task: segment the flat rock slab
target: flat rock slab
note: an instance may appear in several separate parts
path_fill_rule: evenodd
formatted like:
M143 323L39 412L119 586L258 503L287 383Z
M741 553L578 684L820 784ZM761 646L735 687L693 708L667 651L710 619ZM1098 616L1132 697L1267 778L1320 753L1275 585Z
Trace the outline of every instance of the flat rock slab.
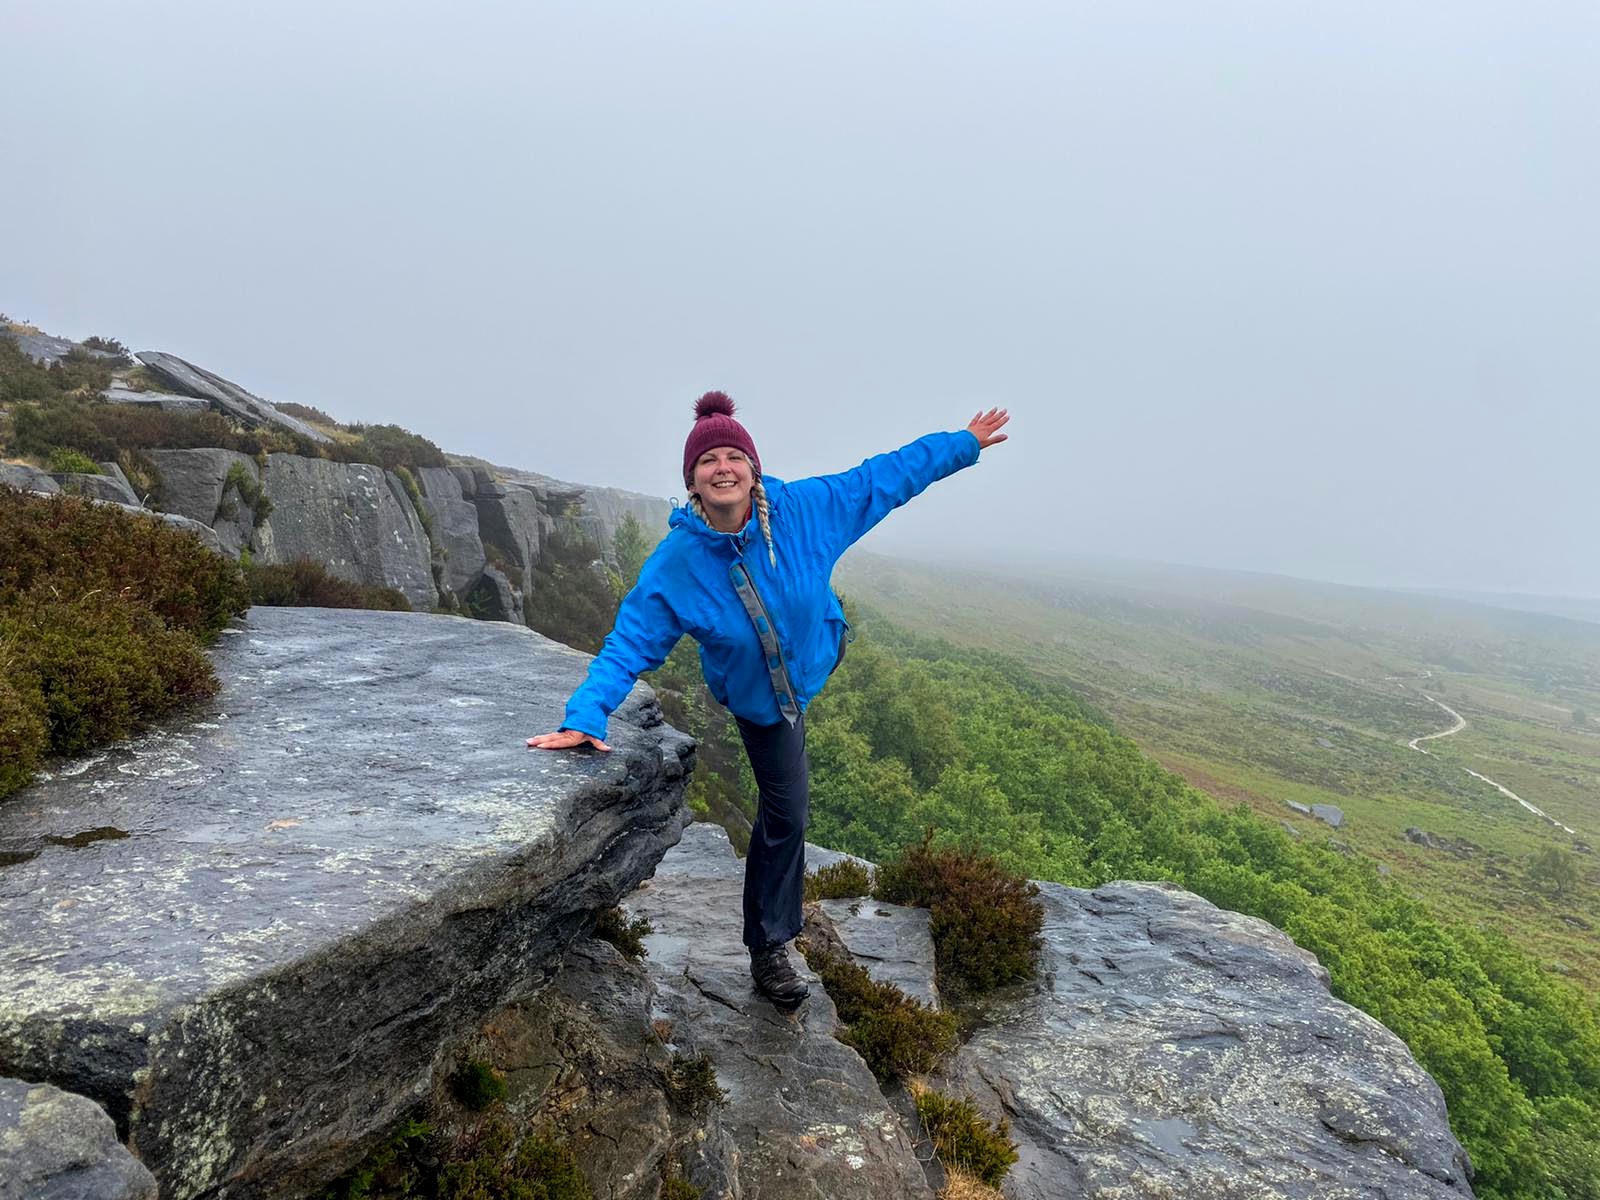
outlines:
M932 1198L913 1147L860 1056L833 1036L839 1023L832 1003L796 951L791 960L812 986L811 996L794 1015L784 1015L756 992L750 977L748 953L740 940L743 866L720 826L696 822L662 861L654 876L624 903L628 912L649 918L655 930L646 940L647 966L656 987L655 1016L671 1022L672 1048L689 1058L709 1052L728 1100L719 1122L737 1147L736 1177L714 1195L752 1200Z
M13 1079L0 1079L0 1200L157 1200L157 1186L154 1177L118 1141L113 1120L90 1099L43 1084L32 1084Z
M875 981L889 983L930 1008L939 1008L939 997L935 975L935 950L930 928L931 912L926 909L884 903L868 898L821 900L818 905L853 958Z
M955 1086L971 1089L992 1114L1007 1113L1023 1155L1004 1185L1010 1200L1085 1198L1220 1200L1267 1196L1289 1200L1377 1200L1382 1197L1455 1200L1471 1195L1466 1155L1449 1130L1443 1095L1399 1039L1374 1019L1332 997L1316 959L1267 923L1224 910L1173 886L1118 883L1091 892L1042 883L1046 946L1039 980L990 1003L951 1072Z
M140 351L134 356L161 381L178 392L209 401L227 413L250 424L271 424L286 428L314 442L327 443L332 440L328 435L305 422L280 411L267 401L222 377L170 354L153 351Z
M528 992L597 908L613 904L652 869L687 820L681 793L693 743L664 725L649 689L638 687L612 720L612 753L528 751L525 737L554 727L590 659L523 628L428 614L257 607L222 638L214 654L223 692L194 718L57 770L0 804L0 1075L48 1081L99 1100L161 1182L163 1197L300 1195L352 1164L370 1139L424 1095L440 1048L508 1000Z

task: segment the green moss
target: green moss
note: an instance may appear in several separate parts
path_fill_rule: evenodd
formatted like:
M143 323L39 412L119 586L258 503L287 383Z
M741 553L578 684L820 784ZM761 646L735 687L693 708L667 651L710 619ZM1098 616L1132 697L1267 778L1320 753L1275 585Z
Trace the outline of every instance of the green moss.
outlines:
M615 906L600 912L595 925L594 936L615 946L624 956L633 961L640 961L647 954L642 939L653 932L653 928L647 918L641 916L630 921L620 907Z
M878 869L874 895L885 901L929 908L940 986L954 995L974 995L1034 975L1039 952L1043 913L1036 886L1023 877L1005 870L994 858L971 847L933 847L931 828L919 844L913 845Z
M481 1111L504 1099L507 1093L507 1086L503 1077L489 1064L480 1060L469 1060L460 1066L450 1079L450 1090L455 1099L470 1111Z
M727 1096L716 1080L715 1067L708 1052L693 1058L674 1053L668 1077L668 1092L675 1104L696 1117L704 1116L712 1106L726 1105Z
M872 893L872 873L866 866L851 859L844 859L832 864L807 873L804 882L804 900L809 901L866 896Z
M798 943L810 966L819 976L846 1027L839 1039L855 1048L880 1082L905 1079L933 1069L956 1044L958 1027L952 1014L928 1008L890 984L874 981L862 967L803 939Z
M703 1200L703 1193L686 1180L680 1176L672 1176L665 1180L661 1192L661 1200Z
M1015 1144L1009 1138L1009 1122L1004 1118L992 1125L984 1119L971 1099L957 1099L922 1085L912 1089L918 1114L940 1160L945 1166L966 1172L992 1187L998 1187L1018 1155Z

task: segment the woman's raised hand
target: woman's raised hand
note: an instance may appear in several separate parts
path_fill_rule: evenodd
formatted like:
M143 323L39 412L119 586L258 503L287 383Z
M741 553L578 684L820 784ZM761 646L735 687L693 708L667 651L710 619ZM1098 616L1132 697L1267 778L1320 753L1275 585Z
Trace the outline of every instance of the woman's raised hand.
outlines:
M558 749L569 748L587 743L602 751L608 751L612 748L604 741L576 730L563 730L557 732L539 735L529 738L526 743L529 748L546 749Z
M992 408L986 413L980 412L974 416L967 426L967 430L976 436L980 446L980 450L1007 439L1007 435L997 431L1009 421L1008 410Z

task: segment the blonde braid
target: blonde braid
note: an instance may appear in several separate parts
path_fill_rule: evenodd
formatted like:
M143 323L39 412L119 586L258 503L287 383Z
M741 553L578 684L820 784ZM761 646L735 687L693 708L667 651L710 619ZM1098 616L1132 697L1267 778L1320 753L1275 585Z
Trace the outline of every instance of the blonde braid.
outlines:
M753 481L751 493L759 525L769 552L769 560L773 568L777 567L774 542L771 530L769 501L759 478ZM691 492L688 496L687 504L691 511L707 524L711 524L698 493Z
M758 478L753 481L752 490L758 521L769 552L769 559L773 569L777 567L774 543L770 523L769 503L762 482Z

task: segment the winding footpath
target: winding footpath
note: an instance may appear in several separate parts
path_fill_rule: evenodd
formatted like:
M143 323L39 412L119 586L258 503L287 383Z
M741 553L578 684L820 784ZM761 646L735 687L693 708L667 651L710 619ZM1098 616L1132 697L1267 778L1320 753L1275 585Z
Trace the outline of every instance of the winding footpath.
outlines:
M1463 767L1467 774L1492 786L1505 796L1515 801L1525 809L1552 824L1571 835L1576 836L1576 831L1543 811L1501 784L1480 773L1469 768ZM1454 735L1466 727L1468 721L1457 712L1434 697L1422 692L1425 698L1439 707L1455 720L1455 724L1447 730L1414 738L1407 743L1410 748L1424 754L1432 753L1418 743L1425 741Z

